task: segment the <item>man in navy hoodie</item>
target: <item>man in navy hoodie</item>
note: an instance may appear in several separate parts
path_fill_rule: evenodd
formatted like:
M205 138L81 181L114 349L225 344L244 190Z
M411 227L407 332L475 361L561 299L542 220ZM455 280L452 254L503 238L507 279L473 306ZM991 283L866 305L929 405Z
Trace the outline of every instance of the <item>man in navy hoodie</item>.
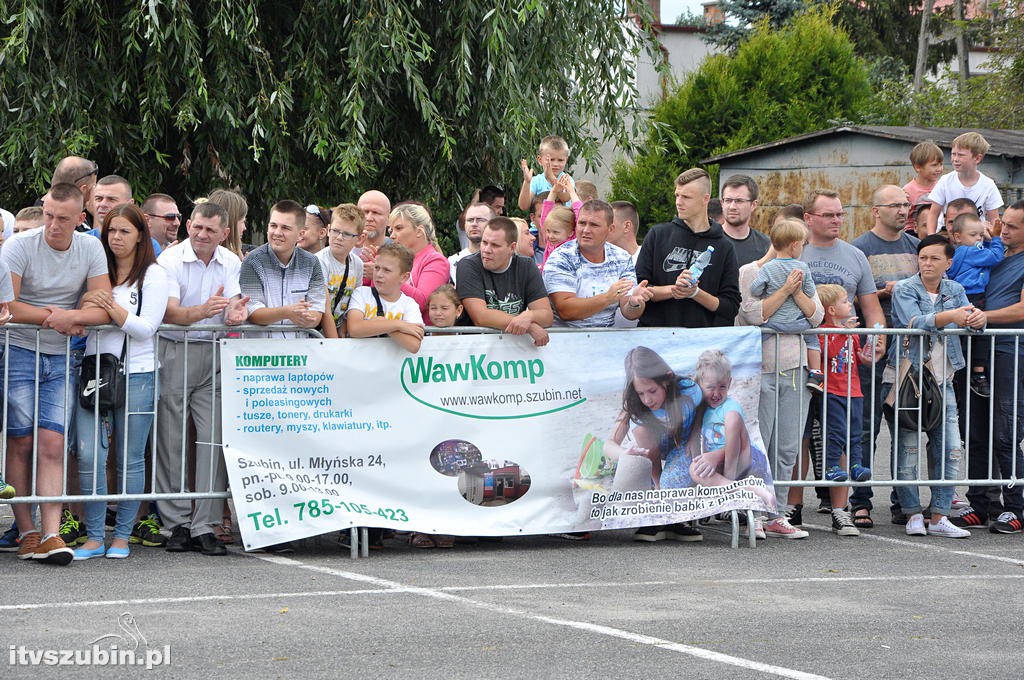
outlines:
M702 168L692 168L679 175L675 181L675 201L677 217L670 222L654 225L644 239L636 264L637 280L648 280L655 297L648 303L639 323L640 327L691 327L732 326L739 308L738 267L733 247L719 223L708 219L707 208L710 198L710 176ZM689 270L708 246L715 248L710 260L696 283Z

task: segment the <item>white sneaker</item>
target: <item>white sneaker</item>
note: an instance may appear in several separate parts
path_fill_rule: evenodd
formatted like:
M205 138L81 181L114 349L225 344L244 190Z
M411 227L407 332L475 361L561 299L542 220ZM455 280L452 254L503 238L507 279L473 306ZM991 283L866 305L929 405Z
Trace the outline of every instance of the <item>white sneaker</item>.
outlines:
M785 517L781 517L770 521L764 525L764 531L767 536L790 539L801 539L810 536L807 531L793 527Z
M955 510L960 510L964 508L969 506L969 503L962 497L958 493L954 493L954 496L951 504L951 508Z
M766 535L764 527L764 520L760 517L755 517L754 522L754 530L755 538L759 540L766 540Z
M952 538L968 538L972 535L968 530L958 527L951 523L947 517L943 516L937 523L929 523L927 534L943 537Z
M923 514L919 513L909 516L905 529L907 536L924 536L928 534L928 532L925 526Z

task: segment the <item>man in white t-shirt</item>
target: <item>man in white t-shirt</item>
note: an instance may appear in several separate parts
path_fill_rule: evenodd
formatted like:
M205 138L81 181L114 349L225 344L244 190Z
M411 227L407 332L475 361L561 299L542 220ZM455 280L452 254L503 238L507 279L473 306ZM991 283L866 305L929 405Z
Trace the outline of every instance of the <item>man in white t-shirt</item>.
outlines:
M185 455L189 447L182 437L182 422L189 416L195 426L195 490L199 492L225 491L227 483L226 470L221 452L220 373L216 341L220 332L191 330L186 331L164 331L159 348L160 370L155 491L159 493L186 492L189 478ZM161 254L157 262L168 272L169 296L164 323L201 327L212 324L241 324L247 319L246 299L241 296L239 284L240 259L220 244L228 234L227 212L214 202L197 204L187 224L188 239ZM206 555L225 555L227 550L213 535L213 525L221 522L224 504L222 499L201 499L194 502L187 500L165 500L156 502L164 524L172 533L166 547L169 552L199 551Z
M9 304L15 322L38 325L43 329L38 331L27 329L9 330L7 402L7 479L22 493L59 497L64 489L64 438L69 416L64 405L75 403L75 378L66 374L68 336L85 334L85 326L109 323L108 313L94 306L76 309L85 290L111 290L106 259L101 241L74 230L85 219L83 193L74 184L55 184L43 199L44 228L15 235L5 245L1 254L11 273L14 301ZM70 564L74 553L59 537L61 503L41 503L40 508L42 531L37 530L30 506L22 504L14 505L15 520L22 534L18 557L62 565ZM33 452L33 432L38 438L38 446Z
M456 283L456 266L459 261L471 254L479 252L483 230L487 223L497 215L490 205L480 202L475 202L466 207L463 219L467 238L467 246L459 252L448 257L450 269L451 282Z

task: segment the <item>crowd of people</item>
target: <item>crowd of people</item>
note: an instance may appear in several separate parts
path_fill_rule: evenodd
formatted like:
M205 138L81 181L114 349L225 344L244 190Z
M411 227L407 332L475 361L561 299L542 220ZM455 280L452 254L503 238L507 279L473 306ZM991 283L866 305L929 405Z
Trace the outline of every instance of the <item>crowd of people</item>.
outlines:
M803 538L803 488L784 484L807 471L830 482L868 481L883 416L878 407L897 383L896 369L903 358L934 375L944 395L944 422L925 433L930 478L962 479L965 433L969 433L969 478L999 474L1010 483L992 488L973 484L964 503L949 486L934 486L926 509L915 486L898 486L890 501L893 519L913 535L965 538L978 526L1000 534L1021 533L1024 497L1012 480L1024 464L1019 444L1024 434L1021 343L1010 334L975 338L970 353L942 329L1024 328L1024 200L1004 208L992 182L978 170L988 146L978 133L965 133L952 144L953 171L942 176L943 152L928 141L910 155L918 176L905 187L881 186L872 194L872 226L850 244L841 238L846 212L836 191L818 188L804 202L779 209L767 234L750 227L760 192L753 178L737 174L722 181L720 222L709 216L711 178L703 168L688 169L675 179L675 219L651 226L639 244L640 217L631 203L601 201L593 184L575 180L565 171L570 149L557 135L542 139L534 167L524 159L518 205L531 219L505 218L503 190L486 186L461 212L456 230L463 250L445 258L430 209L416 201L396 204L377 189L330 208L281 199L270 208L264 246L243 245L248 207L240 192L220 189L197 201L185 222L174 197L156 192L136 206L129 182L78 156L60 160L41 206L18 211L0 252L0 322L20 324L7 330L7 453L0 498L28 492L43 496L223 491L228 483L221 454L220 389L215 342L229 325L254 324L285 338L311 328L328 337L389 337L408 352L417 352L425 333L461 325L495 329L546 345L551 327L591 328L764 326L759 423L776 489L776 512L756 522L759 537ZM0 542L21 559L64 565L78 559L128 557L132 544L222 556L232 535L222 499L166 500L143 509L138 501L86 502L80 515L59 503L27 504L14 504L15 523ZM854 536L873 526L872 487L830 484L816 490L837 536ZM79 371L109 355L120 359L128 376L127 405L104 412L85 400L96 384L77 380ZM681 377L672 375L670 389L638 373L638 415L629 417L640 439L653 427L676 443L689 439L694 418L650 419L643 392L675 392ZM728 455L679 463L653 445L646 448L658 473L715 479ZM709 390L708 411L728 426L727 381L710 357L706 383L690 380L694 404ZM918 480L922 432L899 430L895 439L896 479ZM701 530L691 523L639 528L636 540L700 540ZM887 334L832 333L862 324L866 328L915 328L929 333L923 343L887 343ZM414 534L408 540L417 547L450 547L451 537ZM160 330L161 323L189 326L190 330ZM116 451L108 480L108 450Z

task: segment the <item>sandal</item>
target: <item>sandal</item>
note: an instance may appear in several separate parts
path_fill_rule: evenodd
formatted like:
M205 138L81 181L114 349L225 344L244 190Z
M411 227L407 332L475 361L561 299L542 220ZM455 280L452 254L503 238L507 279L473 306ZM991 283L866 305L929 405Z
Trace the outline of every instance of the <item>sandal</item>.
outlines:
M430 535L422 533L414 533L410 535L409 542L410 546L417 548L435 548L436 546L434 539Z
M871 529L874 525L873 520L870 515L870 509L866 507L856 508L853 512L852 519L854 526L860 529Z
M212 525L214 535L219 542L223 544L234 544L234 538L231 531L230 522L225 521L225 523L220 525Z

